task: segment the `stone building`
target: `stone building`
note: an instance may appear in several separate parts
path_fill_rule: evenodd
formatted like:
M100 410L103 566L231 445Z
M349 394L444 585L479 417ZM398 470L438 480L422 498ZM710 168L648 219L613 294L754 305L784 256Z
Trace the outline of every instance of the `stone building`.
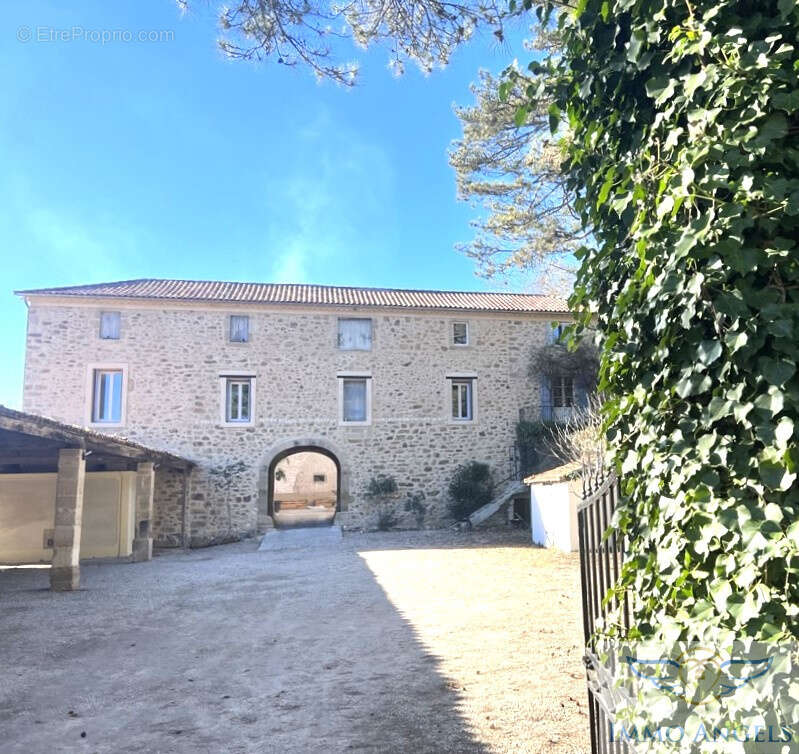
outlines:
M296 453L321 453L327 470L310 472L310 484L328 485L335 470L336 521L346 527L373 527L376 509L366 492L371 479L384 474L397 480L396 507L401 519L406 494L423 492L429 508L425 526L439 525L446 516L446 487L457 465L473 460L490 463L497 479L507 478L516 423L521 417L534 418L554 399L567 408L574 401L571 384L543 385L529 374L530 352L553 337L553 321L568 319L566 302L548 295L452 292L145 279L92 285L21 291L28 308L23 410L150 445L193 461L187 512L183 476L166 467L156 469L153 527L157 545L178 545L187 530L192 544L198 545L268 528L273 522L275 496L285 492L275 474L280 462ZM416 525L409 514L401 523Z

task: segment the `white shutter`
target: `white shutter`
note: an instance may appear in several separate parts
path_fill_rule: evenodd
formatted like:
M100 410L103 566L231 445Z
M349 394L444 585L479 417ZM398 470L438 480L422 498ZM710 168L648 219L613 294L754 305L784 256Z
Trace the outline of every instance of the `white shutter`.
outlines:
M232 315L230 318L230 342L248 342L249 316Z
M101 312L100 337L103 339L119 339L120 333L120 312Z
M371 350L372 340L372 320L361 318L343 318L338 320L338 345L341 350Z

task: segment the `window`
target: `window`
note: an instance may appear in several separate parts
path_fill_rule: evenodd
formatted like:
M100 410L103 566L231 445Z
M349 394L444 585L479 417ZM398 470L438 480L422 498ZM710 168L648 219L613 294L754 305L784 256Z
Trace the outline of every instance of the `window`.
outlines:
M93 389L91 421L95 423L121 424L122 420L123 374L122 370L96 369L93 372Z
M249 316L243 315L232 315L230 318L230 329L229 338L230 342L244 343L249 341Z
M324 474L314 474L313 477L313 482L316 483L324 483L326 480L326 475Z
M464 322L454 322L452 328L452 332L453 344L464 346L468 345L468 323Z
M248 378L236 378L228 377L226 381L225 418L226 423L252 423L252 380Z
M560 343L565 332L569 325L569 322L551 322L550 343L556 344Z
M339 400L340 424L369 424L371 420L371 379L367 376L339 376Z
M451 416L454 421L473 421L473 379L451 379Z
M372 344L372 320L364 318L340 318L338 321L338 347L342 350L371 350Z
M100 329L100 339L119 339L120 335L120 312L101 312Z
M553 377L551 386L552 404L554 408L571 407L574 405L574 398L573 381L572 377L562 375Z

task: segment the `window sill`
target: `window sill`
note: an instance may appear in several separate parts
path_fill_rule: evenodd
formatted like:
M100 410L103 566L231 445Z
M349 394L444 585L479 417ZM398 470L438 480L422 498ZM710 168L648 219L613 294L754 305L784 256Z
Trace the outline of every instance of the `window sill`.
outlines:
M124 422L96 422L92 421L88 423L88 427L96 430L100 431L104 429L117 429L126 427Z
M237 422L233 422L224 421L220 422L220 427L239 428L246 428L252 427L256 424L254 421L250 421L244 422L243 421Z
M360 427L371 426L373 422L369 421L357 422L352 421L346 422L344 421L340 421L339 424L340 427Z

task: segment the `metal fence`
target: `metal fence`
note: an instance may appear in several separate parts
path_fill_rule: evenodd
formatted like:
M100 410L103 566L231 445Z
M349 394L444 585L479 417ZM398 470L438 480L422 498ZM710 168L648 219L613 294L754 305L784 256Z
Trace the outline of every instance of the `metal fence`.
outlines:
M578 508L578 528L580 552L583 622L586 647L585 661L588 674L588 693L591 748L593 754L629 754L632 750L622 741L612 740L610 719L591 683L591 671L594 645L593 638L599 620L618 607L615 601L603 604L607 592L619 578L624 554L624 541L609 528L620 495L619 482L615 475L605 475L601 468L585 468L583 474L583 499ZM626 598L621 613L624 626L629 628L630 622L629 605Z

